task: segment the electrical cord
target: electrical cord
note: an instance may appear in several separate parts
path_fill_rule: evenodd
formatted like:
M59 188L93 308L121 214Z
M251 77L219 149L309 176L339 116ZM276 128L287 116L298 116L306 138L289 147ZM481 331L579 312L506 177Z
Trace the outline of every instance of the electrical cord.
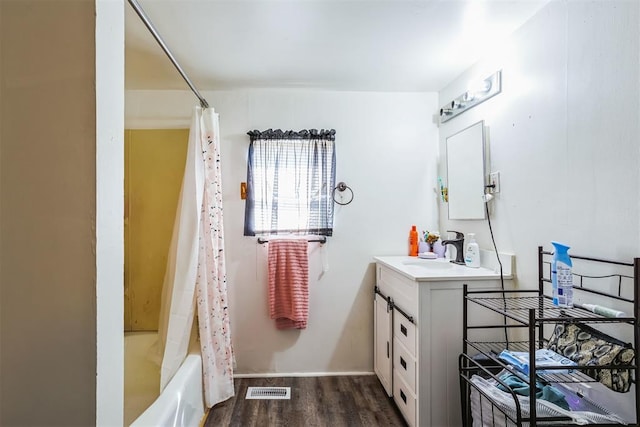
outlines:
M500 278L501 288L503 292L502 294L503 306L504 311L506 312L506 298L504 293L505 289L503 273L503 267L499 255L492 228L490 215L489 210L488 203L485 203L485 208L489 229L491 238L496 256L499 266L500 274ZM506 315L503 314L504 331L505 343L508 350L509 347L509 343L507 327L507 320Z

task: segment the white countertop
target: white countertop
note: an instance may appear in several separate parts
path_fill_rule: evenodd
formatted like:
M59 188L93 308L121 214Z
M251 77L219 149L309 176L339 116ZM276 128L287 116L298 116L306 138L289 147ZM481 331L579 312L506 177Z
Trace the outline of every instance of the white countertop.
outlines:
M491 280L500 278L500 272L494 253L487 251L481 251L481 267L477 268L472 268L462 265L451 263L450 260L442 258L436 259L422 259L417 257L403 256L377 256L373 258L376 262L386 266L411 279L417 281L440 281L463 280ZM512 279L512 268L513 256L506 254L500 254L500 258L503 265L503 275L504 279ZM491 262L491 255L493 255L493 262ZM484 258L487 262L482 262Z

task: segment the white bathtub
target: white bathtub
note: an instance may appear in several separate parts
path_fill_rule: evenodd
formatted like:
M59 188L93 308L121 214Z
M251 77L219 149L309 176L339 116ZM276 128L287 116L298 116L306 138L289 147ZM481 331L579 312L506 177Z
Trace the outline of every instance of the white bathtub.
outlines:
M178 371L161 394L158 393L160 380L159 366L149 358L150 350L157 340L157 334L153 332L125 333L125 392L124 425L134 427L198 427L206 414L203 399L202 376L202 362L197 346L192 346L192 349Z

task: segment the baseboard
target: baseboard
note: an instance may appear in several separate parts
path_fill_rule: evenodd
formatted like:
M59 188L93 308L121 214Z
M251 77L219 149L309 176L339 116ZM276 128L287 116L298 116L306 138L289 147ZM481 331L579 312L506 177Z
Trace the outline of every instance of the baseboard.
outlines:
M314 377L337 376L352 376L373 375L376 373L367 371L365 372L306 372L284 373L250 373L242 374L234 373L234 378L259 378L282 377Z

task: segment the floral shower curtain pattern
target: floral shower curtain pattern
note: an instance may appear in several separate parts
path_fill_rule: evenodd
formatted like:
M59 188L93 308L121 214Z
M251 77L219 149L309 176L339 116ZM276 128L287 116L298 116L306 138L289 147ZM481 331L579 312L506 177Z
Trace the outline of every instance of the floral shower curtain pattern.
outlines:
M160 343L163 356L161 370L161 391L179 368L187 354L191 329L193 325L194 312L197 307L200 344L203 362L203 378L206 405L210 407L233 396L233 356L227 298L224 252L222 200L218 115L210 108L195 107L189 137L187 160L176 218L163 289L160 325Z
M206 141L202 149L205 166L205 182L200 227L200 246L196 284L196 297L199 331L203 361L203 371L205 390L205 403L210 407L234 395L233 376L233 358L227 297L225 260L224 255L222 196L220 161L219 136L219 126L218 115L208 108L202 118L206 131L203 135Z

